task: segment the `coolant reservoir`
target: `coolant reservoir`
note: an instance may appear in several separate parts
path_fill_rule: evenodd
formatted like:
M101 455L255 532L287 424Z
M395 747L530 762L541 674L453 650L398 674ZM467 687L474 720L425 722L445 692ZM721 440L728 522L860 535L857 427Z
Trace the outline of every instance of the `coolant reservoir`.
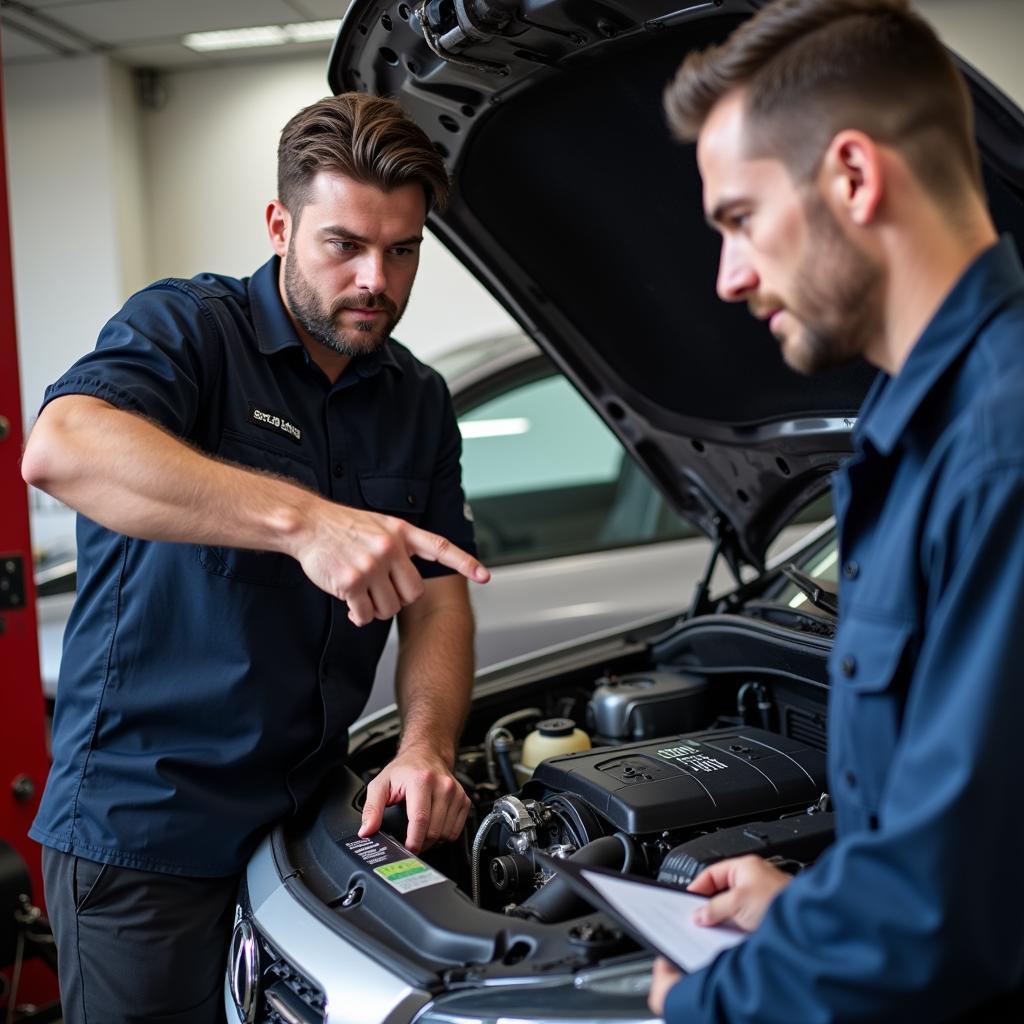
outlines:
M542 761L554 756L588 750L592 747L588 734L576 727L572 719L562 718L553 718L539 722L536 729L527 735L523 743L521 761L522 766L531 771Z

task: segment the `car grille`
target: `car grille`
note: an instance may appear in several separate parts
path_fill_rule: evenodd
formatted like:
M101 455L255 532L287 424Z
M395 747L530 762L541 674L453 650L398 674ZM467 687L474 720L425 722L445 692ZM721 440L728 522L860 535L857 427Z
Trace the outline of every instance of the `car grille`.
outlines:
M285 960L257 930L262 970L262 989L254 1024L323 1024L326 1012L326 995L320 987Z

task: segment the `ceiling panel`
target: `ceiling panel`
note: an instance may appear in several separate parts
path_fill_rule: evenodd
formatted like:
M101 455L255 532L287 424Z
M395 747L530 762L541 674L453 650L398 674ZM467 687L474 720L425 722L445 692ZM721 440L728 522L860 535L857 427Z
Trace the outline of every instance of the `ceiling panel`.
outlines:
M19 0L19 3L23 6L41 9L50 9L75 6L94 2L94 0Z
M24 35L20 34L9 22L5 21L0 32L0 40L2 40L2 53L4 62L32 59L42 57L55 57L59 55L52 47L44 46Z
M295 10L282 0L168 0L96 0L92 2L46 9L47 15L92 38L116 45L139 41L168 40L192 32L280 23L295 20Z
M9 59L25 59L57 53L62 48L77 52L90 51L92 42L109 48L111 57L128 65L170 68L229 61L274 59L291 54L328 52L330 44L290 44L284 47L265 47L198 55L181 46L179 40L189 32L340 18L349 0L19 0L20 6L34 8L40 15L38 20L20 10L3 12L12 23L26 26ZM30 41L32 35L54 40L59 45L48 49L44 43Z
M292 0L294 6L303 10L305 19L313 20L341 19L349 5L347 0Z
M324 80L326 84L326 62L331 43L287 44L273 47L251 48L198 54L183 46L168 43L131 46L113 51L111 55L115 60L133 67L155 68L165 70L181 68L211 67L220 64L263 61L301 55L319 55L324 61Z
M41 9L53 8L67 6L72 6L77 3L88 2L92 2L92 0L18 0L22 6Z
M111 51L110 56L118 62L136 68L149 68L170 69L199 66L206 62L202 56L176 42L131 45Z

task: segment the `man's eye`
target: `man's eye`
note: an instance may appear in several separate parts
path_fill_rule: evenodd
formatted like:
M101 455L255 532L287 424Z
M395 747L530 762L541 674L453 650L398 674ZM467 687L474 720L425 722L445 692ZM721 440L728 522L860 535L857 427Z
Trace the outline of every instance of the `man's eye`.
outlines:
M357 249L356 243L350 240L340 239L335 239L330 241L331 245L340 251L347 252L351 252Z
M410 247L396 246L391 249L392 254L398 256L407 256L413 254L414 250Z

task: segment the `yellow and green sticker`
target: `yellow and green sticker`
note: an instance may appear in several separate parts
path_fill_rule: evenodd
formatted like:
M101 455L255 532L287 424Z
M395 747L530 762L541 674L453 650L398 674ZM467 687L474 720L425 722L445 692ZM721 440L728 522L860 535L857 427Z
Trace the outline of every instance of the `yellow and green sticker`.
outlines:
M444 881L444 876L427 865L415 858L407 858L390 863L381 865L373 869L376 874L395 888L402 892L408 892Z

